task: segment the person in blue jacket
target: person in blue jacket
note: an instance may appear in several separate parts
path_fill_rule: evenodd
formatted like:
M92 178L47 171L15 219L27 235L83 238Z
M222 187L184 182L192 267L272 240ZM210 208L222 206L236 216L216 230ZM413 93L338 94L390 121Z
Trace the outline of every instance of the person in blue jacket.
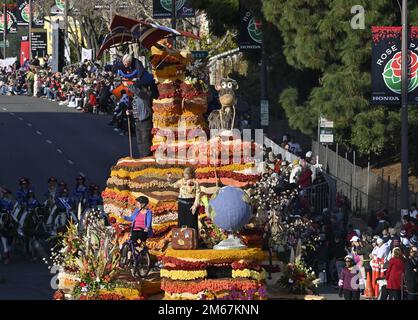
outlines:
M40 204L38 200L37 200L33 191L31 189L28 193L28 196L26 204L28 210L30 211L40 206Z
M117 62L115 66L116 72L118 76L127 79L136 79L135 86L139 88L141 87L145 87L150 89L152 93L152 99L155 99L159 97L158 89L153 76L144 67L141 61L135 58L131 54L127 54L122 58L122 62Z
M78 202L82 201L86 199L88 189L86 185L85 184L85 177L81 175L78 175L76 179L76 184L74 192L73 197L74 202L78 204Z
M20 206L26 203L28 198L28 194L31 189L30 188L30 183L28 178L22 177L19 181L19 185L20 187L18 191L16 193L16 199Z
M122 216L127 221L131 221L132 223L131 236L131 240L137 242L139 238L140 242L145 242L147 238L152 236L152 211L147 207L149 202L148 198L144 196L141 196L136 199L136 208L131 216Z
M11 190L5 189L4 189L0 198L0 211L5 211L10 213L13 209L15 202L13 199Z
M100 193L100 189L98 185L92 184L89 189L90 193L87 199L88 208L89 207L93 209L93 208L97 208L97 206L103 205L103 199Z

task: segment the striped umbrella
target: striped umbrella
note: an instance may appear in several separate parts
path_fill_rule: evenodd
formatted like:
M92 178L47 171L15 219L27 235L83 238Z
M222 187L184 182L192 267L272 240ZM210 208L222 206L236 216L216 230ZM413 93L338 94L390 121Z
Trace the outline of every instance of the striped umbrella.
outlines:
M139 43L143 46L149 49L159 41L163 39L172 37L183 36L196 39L200 39L199 37L190 32L180 31L154 23L136 20L118 15L115 16L110 27L110 33L105 38L98 54L98 58L102 55L104 51L114 46L129 42L134 43Z

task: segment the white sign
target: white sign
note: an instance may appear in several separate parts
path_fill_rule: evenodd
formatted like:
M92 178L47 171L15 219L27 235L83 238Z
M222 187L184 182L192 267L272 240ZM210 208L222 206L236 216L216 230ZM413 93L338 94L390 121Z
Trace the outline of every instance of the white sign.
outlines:
M82 55L81 59L83 63L86 60L92 60L92 58L93 54L92 56L93 51L92 49L88 49L82 48Z
M13 57L15 58L12 58L0 59L0 67L3 68L8 67L12 65L16 62L17 58Z
M320 134L320 143L334 143L334 135L332 134Z
M260 104L261 108L260 107L261 112L260 117L261 122L261 126L268 126L269 124L269 101L267 100L261 100Z
M329 121L326 119L321 117L320 120L320 127L323 128L332 128L334 127L334 123L333 121Z

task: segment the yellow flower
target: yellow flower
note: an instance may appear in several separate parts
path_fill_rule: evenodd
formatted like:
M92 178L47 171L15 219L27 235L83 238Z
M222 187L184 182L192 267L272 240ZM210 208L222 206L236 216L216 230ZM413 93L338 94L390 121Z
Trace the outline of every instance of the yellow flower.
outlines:
M165 255L168 257L172 257L188 261L207 261L214 260L225 261L223 260L232 261L237 261L242 259L262 261L266 259L266 255L261 249L257 248L249 248L241 250L214 250L210 249L206 250L176 250L168 248Z
M177 280L193 280L207 277L207 271L205 270L170 270L162 269L160 273L161 277L170 278L168 279Z
M232 277L235 278L250 278L259 281L265 280L266 276L266 273L264 269L260 272L253 270L248 269L245 269L241 270L233 270L232 273Z

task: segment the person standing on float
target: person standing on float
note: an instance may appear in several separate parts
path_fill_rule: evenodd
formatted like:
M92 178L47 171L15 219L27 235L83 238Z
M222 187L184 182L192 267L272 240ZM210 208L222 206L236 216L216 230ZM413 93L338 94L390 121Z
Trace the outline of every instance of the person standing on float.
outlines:
M200 185L196 180L194 167L187 167L184 171L183 178L174 183L173 183L171 178L171 174L168 175L168 180L174 188L179 188L178 205L178 227L180 228L186 226L189 228L194 228L196 231L196 237L198 234L198 215L197 210L200 200Z

